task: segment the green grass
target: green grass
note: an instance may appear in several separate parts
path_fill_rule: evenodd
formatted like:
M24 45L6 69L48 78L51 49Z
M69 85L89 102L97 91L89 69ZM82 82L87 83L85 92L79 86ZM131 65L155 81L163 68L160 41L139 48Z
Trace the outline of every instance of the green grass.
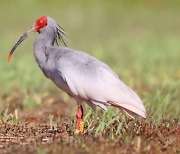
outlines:
M76 49L83 50L87 52L110 65L115 72L119 75L124 82L135 90L141 97L147 109L147 113L148 118L156 120L164 116L170 118L179 115L180 111L177 107L179 99L180 85L180 74L179 70L180 58L179 34L180 34L179 28L180 24L179 19L179 11L176 5L170 2L154 3L139 1L135 3L114 1L113 3L107 1L91 2L79 2L78 4L62 2L62 4L55 1L51 3L39 1L23 2L17 1L9 3L3 3L1 10L9 17L3 17L0 40L1 42L0 71L0 92L1 96L7 94L14 97L23 96L23 105L28 106L34 102L34 105L41 104L41 97L38 101L34 100L35 95L43 95L46 91L59 93L59 90L49 81L45 78L38 68L33 56L33 41L36 36L33 36L21 44L14 55L11 63L6 63L6 58L10 49L24 31L28 29L39 16L46 14L51 16L66 29L69 34L68 38L73 43L69 43L69 46ZM32 8L35 10L27 14L26 10L31 10ZM8 13L8 9L11 9L13 13ZM0 104L3 105L2 100ZM12 7L14 5L17 7Z
M9 115L8 110L7 108L5 111L0 112L1 122L1 126L3 122L4 123L8 123L16 125L19 124L19 119L18 110L17 109L13 112L15 113L10 113Z
M68 2L64 1L49 1L35 0L22 2L18 0L8 2L2 2L0 7L1 13L1 17L0 40L1 44L0 51L0 107L7 109L8 104L12 103L14 99L20 98L19 101L23 106L23 110L29 110L29 108L36 108L43 105L43 99L48 91L48 95L58 95L67 103L70 108L75 108L73 113L71 111L67 114L71 117L75 115L76 107L75 103L70 105L68 102L69 98L61 91L53 85L53 83L45 78L38 67L33 56L33 42L37 34L29 38L16 49L16 53L13 55L11 63L7 63L7 55L11 48L18 39L35 21L39 17L43 15L48 15L55 19L68 33L67 38L71 42L68 42L69 47L87 52L108 64L118 75L123 81L138 93L142 99L147 110L147 121L160 124L163 119L171 120L180 116L180 110L179 106L180 100L180 44L180 22L179 18L180 12L180 1L145 1L141 0L133 1L107 1L102 0L98 1L80 1L82 0ZM107 113L100 111L96 114L91 111L86 110L86 115L85 119L87 127L86 129L92 132L95 137L108 132L110 138L114 138L124 125L128 118L124 116L116 108L110 108ZM53 120L53 115L49 115L49 120L52 126ZM8 114L5 112L1 117L7 120ZM118 126L115 129L109 130L114 123ZM37 153L46 153L39 149ZM137 146L139 141L137 138Z

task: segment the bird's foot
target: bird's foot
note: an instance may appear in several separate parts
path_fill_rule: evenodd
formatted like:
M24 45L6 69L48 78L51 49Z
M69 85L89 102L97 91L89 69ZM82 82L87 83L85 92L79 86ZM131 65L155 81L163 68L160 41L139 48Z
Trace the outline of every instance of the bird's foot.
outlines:
M84 133L84 127L83 114L83 109L81 105L79 105L78 108L76 116L77 119L76 126L75 134L80 134Z
M84 122L85 121L81 120L78 125L78 128L75 129L75 134L83 134L84 132Z

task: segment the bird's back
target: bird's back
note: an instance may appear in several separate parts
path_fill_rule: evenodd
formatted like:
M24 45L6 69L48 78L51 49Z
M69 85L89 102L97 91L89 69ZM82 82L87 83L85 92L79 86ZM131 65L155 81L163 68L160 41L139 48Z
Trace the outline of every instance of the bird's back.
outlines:
M50 77L53 81L58 80L59 87L64 90L71 95L75 97L79 97L85 100L92 101L90 100L104 103L113 102L121 106L130 110L132 107L133 111L137 107L137 112L143 111L140 113L142 116L146 116L142 113L145 113L145 109L140 99L134 91L133 91L120 80L117 76L106 64L87 54L83 52L74 50L64 47L50 47L46 49L46 54L48 58L47 63L50 67L52 72ZM63 78L64 85L60 85ZM62 78L58 78L59 75ZM66 89L62 88L66 87Z

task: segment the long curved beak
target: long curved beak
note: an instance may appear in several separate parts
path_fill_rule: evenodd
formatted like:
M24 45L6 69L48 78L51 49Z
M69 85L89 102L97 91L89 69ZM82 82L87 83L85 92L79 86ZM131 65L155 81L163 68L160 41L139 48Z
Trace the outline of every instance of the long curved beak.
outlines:
M35 25L33 25L28 31L23 34L13 47L10 52L8 56L8 62L10 62L11 58L12 55L20 43L24 40L31 34L34 32L35 32Z

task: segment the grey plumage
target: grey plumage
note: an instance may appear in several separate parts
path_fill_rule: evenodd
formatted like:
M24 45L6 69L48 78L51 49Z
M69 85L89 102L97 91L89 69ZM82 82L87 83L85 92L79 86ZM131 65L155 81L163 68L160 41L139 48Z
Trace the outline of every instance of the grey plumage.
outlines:
M47 25L40 30L34 44L34 55L37 62L39 66L47 78L51 79L57 86L76 99L77 102L80 106L84 100L95 110L96 106L99 106L105 110L106 110L108 105L113 105L121 108L127 112L132 115L137 114L143 117L146 117L146 111L141 100L137 95L137 94L124 84L112 70L106 64L91 56L83 52L74 50L66 47L55 46L58 36L65 45L66 45L63 39L64 30L51 18L47 16Z

